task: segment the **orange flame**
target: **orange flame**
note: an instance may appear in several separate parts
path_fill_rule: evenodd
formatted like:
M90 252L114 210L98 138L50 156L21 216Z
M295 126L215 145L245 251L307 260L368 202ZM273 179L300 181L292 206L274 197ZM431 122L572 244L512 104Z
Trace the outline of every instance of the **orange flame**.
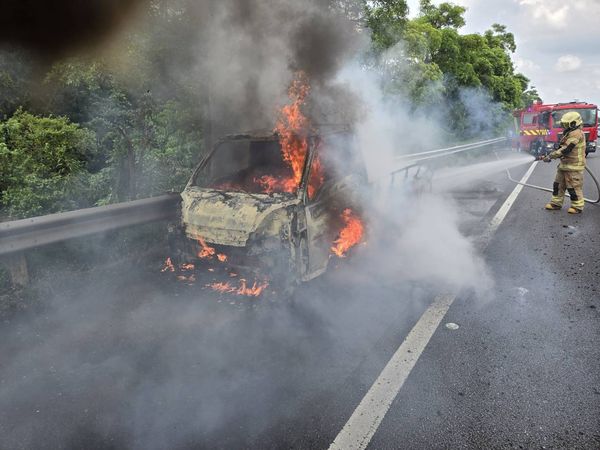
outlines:
M197 240L201 247L199 252L197 256L202 259L212 259L216 255L217 259L221 262L227 262L227 255L221 254L216 254L215 248L208 246L203 237L198 237Z
M207 285L207 286L215 291L222 293L233 294L250 297L257 297L261 295L263 291L267 288L269 284L265 281L260 283L258 281L254 281L253 285L250 288L247 284L247 280L241 278L237 287L228 282L218 282Z
M340 232L338 239L335 240L331 249L334 254L341 258L347 257L347 252L361 241L364 233L364 227L359 218L355 215L351 209L345 209L342 214L342 219L344 223L344 227Z
M292 192L300 185L304 164L308 149L308 141L307 134L309 126L308 120L301 110L310 91L308 80L305 74L299 73L296 78L292 83L288 92L291 103L283 107L275 128L279 135L282 154L284 161L291 167L293 174L293 178L286 183L286 188L292 188Z
M175 272L175 268L170 257L168 257L165 262L164 265L163 270L162 268L161 272L165 272L169 271L171 272Z
M309 125L307 117L301 112L310 91L310 87L306 75L300 71L287 92L291 103L282 108L274 130L279 134L282 158L292 171L291 177L284 178L267 175L254 179L255 183L259 183L265 192L270 193L276 190L293 194L299 187L308 150L308 137Z
M315 194L318 190L323 184L325 179L321 162L320 158L317 155L312 162L308 184L308 195L309 199L313 199Z
M197 256L202 259L208 259L212 258L215 254L216 252L214 248L207 245L203 237L198 237L197 240L201 247L199 252Z

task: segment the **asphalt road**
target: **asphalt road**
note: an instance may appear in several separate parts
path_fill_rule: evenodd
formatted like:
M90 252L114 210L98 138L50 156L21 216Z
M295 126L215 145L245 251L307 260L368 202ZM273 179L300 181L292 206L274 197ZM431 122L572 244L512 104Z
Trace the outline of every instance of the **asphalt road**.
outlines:
M351 260L339 261L326 276L302 287L291 300L272 295L256 300L209 293L201 280L190 286L160 272L160 260L139 266L93 270L77 277L60 270L38 284L48 299L42 312L6 320L0 327L0 450L40 448L141 449L329 448L403 342L440 293L454 292L456 297L386 412L375 411L383 419L363 446L374 449L433 448L600 448L600 288L597 282L600 271L600 207L588 205L580 217L542 209L550 194L524 188L485 247L477 250L476 244L515 187L501 171L481 177L469 174L467 183L441 189L447 194L443 202L409 198L395 205L399 213L382 229L371 230L386 237L359 249ZM530 177L532 183L551 186L555 164L538 164ZM513 177L522 178L529 163L512 168ZM600 156L588 160L594 171L600 175ZM468 239L453 232L453 222Z
M457 331L439 327L368 448L600 448L600 283L600 207L587 205L583 216L568 216L564 208L561 212L547 212L542 208L550 195L526 188L521 194L485 252L485 257L496 281L495 295L483 301L467 295L459 295L443 322L459 324ZM549 186L552 180L555 164L538 165L529 182ZM592 156L588 163L596 173L600 173L600 159ZM598 198L588 182L587 191L589 197ZM513 171L520 176L523 169Z

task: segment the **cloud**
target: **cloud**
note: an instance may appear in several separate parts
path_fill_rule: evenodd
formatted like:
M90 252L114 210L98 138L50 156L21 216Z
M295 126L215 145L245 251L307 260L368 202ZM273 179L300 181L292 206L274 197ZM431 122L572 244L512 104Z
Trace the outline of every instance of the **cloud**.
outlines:
M532 60L516 56L514 59L514 61L517 71L522 72L533 72L539 70L540 66L533 61Z
M525 7L528 11L526 13L542 24L557 29L563 29L567 27L567 18L569 17L570 5L563 5L560 0L520 0L520 5Z
M559 72L572 72L578 70L582 65L582 59L574 55L564 55L559 57L555 65L555 70Z

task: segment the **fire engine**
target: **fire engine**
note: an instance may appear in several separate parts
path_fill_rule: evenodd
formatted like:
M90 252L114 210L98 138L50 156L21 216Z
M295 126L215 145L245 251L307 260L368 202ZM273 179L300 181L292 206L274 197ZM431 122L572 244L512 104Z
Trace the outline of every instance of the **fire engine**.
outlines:
M583 118L583 131L586 137L586 155L596 151L596 141L598 137L598 109L597 105L584 102L573 101L568 103L544 104L539 101L533 103L530 107L514 111L515 126L518 136L513 142L514 147L521 151L527 151L537 156L547 154L555 148L562 137L563 133L560 121L564 114L571 111L577 111Z

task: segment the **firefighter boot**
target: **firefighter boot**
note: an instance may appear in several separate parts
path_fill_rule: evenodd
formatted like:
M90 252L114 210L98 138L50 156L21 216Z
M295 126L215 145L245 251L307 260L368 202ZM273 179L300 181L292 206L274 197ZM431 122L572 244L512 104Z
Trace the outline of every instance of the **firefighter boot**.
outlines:
M564 195L566 188L566 184L563 171L558 170L553 185L552 195L550 203L546 204L545 209L550 211L557 210L561 210L564 200Z
M567 212L570 214L581 214L583 212L582 209L574 208L575 207L570 207Z
M545 205L545 209L548 210L560 210L561 208L561 206L551 203L549 203Z

